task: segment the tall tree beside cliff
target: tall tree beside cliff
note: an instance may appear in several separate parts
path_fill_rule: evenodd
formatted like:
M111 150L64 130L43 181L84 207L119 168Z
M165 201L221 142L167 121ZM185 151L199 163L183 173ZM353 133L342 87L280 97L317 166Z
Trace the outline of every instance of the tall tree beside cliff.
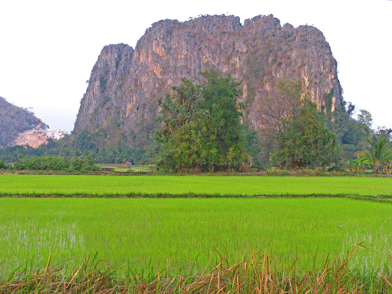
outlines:
M270 152L271 152L278 147L281 134L289 127L293 118L297 116L302 106L303 84L301 81L281 80L270 92L268 97L266 98L262 107L258 111L261 117L260 130L259 130L262 139L261 143L264 155L268 158Z
M242 115L238 101L240 94L239 83L232 79L230 75L221 76L216 71L210 71L202 74L206 80L202 85L195 85L192 81L185 79L179 87L173 87L173 96L166 95L165 99L159 103L161 107L159 120L162 124L161 129L158 133L159 152L160 158L157 165L159 169L167 171L171 170L177 172L183 170L218 171L232 169L238 169L246 156L244 149L244 140L241 134L242 129L241 122Z
M273 165L288 169L293 169L319 166L323 166L333 161L336 155L336 146L335 135L327 130L324 126L317 111L317 106L309 100L305 99L297 114L293 117L289 124L278 137L278 147L271 153L271 161Z
M6 99L0 96L0 148L4 148L11 144L17 137L19 133L32 129L37 126L42 125L40 126L46 127L42 121L38 118L34 116L34 114L23 108L18 107L6 101Z
M265 105L260 111L262 118L261 132L262 136L262 147L267 160L268 158L272 165L288 169L302 168L310 166L324 165L332 161L336 153L336 148L335 135L325 128L317 109L317 105L309 100L307 93L302 82L287 80L282 80L271 93L271 96L265 100Z

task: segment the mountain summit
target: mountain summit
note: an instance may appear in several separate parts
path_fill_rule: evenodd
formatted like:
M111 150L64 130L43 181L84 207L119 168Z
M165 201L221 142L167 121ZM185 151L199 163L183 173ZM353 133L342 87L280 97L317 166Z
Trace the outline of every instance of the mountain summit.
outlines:
M322 32L311 26L300 26L296 28L289 24L281 25L279 20L271 15L267 16L257 16L241 24L239 17L224 16L204 16L184 22L173 20L163 20L153 24L138 41L135 49L125 44L111 45L104 47L91 73L87 90L82 99L74 130L76 136L85 130L103 137L102 146L110 146L123 141L129 146L142 145L157 125L155 120L159 111L157 101L170 92L172 86L179 85L183 77L199 82L201 77L198 73L212 69L218 70L224 73L230 72L235 79L242 81L243 95L240 100L247 106L244 116L252 128L259 129L262 124L259 110L263 108L265 99L270 96L275 86L281 79L302 80L312 101L316 103L320 111L333 111L342 103L341 86L337 76L337 63ZM325 100L325 94L332 94L331 98Z

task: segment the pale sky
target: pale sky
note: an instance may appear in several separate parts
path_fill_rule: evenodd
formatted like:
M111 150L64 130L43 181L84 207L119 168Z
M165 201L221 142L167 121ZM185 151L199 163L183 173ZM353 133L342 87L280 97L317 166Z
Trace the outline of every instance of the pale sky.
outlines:
M183 21L205 14L226 14L240 16L242 24L246 19L262 14L267 15L272 14L280 20L281 24L290 23L296 27L300 25L313 25L322 31L330 45L334 56L338 62L339 79L343 88L345 101L355 104L357 110L366 109L373 115L373 129L383 125L392 129L392 116L390 112L392 104L392 1L382 0L295 0L189 1L135 1L113 0L108 1L90 0L45 1L39 0L0 0L0 95L17 106L27 108L31 107L33 112L52 128L62 129L70 132L73 128L81 99L87 88L86 82L102 48L109 44L126 43L135 48L137 41L153 23L163 19L176 19Z

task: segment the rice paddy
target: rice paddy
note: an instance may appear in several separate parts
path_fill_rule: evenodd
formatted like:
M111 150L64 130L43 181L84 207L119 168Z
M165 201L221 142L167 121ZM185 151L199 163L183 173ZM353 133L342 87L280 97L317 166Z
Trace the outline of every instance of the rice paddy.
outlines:
M66 261L65 267L80 264L85 257L98 254L98 258L109 262L113 265L132 269L137 272L153 270L167 266L167 262L180 273L192 270L201 271L215 251L232 258L232 262L249 249L270 254L285 264L292 263L298 256L304 269L322 265L329 254L332 259L345 256L358 242L365 241L370 250L360 250L353 260L352 267L363 270L375 270L383 268L388 259L388 252L392 238L392 205L346 199L311 198L293 199L274 198L262 199L161 199L53 198L0 198L0 258L1 268L11 270L19 267L44 268L50 253L59 261Z
M0 279L19 271L28 272L46 268L49 255L54 263L60 265L61 273L70 276L86 258L105 261L99 264L116 269L116 275L123 277L132 274L144 277L154 275L165 268L170 276L181 275L195 276L206 270L211 270L224 258L228 264L235 264L246 258L252 258L251 252L274 257L272 264L282 270L296 262L296 273L323 268L327 259L332 262L337 259L343 260L360 243L358 250L350 259L347 269L367 276L376 277L391 270L392 204L335 197L299 197L312 195L345 196L369 196L375 199L380 195L392 195L391 178L329 177L304 177L190 176L98 176L0 175L0 195L35 196L39 195L78 196L105 196L101 197L51 197L47 198L25 197L0 197ZM292 195L298 197L288 198L277 197L227 198L223 196L257 196L261 195ZM168 195L181 196L214 196L211 198L195 198L167 197ZM115 196L158 196L161 198L124 198Z
M168 195L173 196L186 195L235 196L249 196L266 195L270 196L293 195L361 195L368 196L387 195L392 196L392 179L376 177L267 177L245 176L104 176L82 175L0 175L0 195L93 195L102 196L125 195Z

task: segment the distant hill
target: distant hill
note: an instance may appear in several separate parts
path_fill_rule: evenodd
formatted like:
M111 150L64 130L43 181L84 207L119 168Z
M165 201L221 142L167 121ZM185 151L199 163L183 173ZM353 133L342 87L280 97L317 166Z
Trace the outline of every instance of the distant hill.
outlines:
M16 106L6 101L6 99L0 96L0 148L3 148L14 145L14 141L18 138L19 134L33 129L47 129L48 127L38 118L32 113L26 109Z
M263 124L262 116L260 111L276 85L281 79L299 80L303 82L311 98L317 105L320 111L333 112L342 104L342 91L337 72L337 63L332 54L331 49L322 32L313 26L300 26L296 28L289 24L281 25L279 20L270 15L256 17L246 20L242 26L239 17L232 16L204 16L184 22L173 20L162 20L152 25L139 40L135 49L125 44L110 45L104 47L91 73L87 90L83 97L75 125L73 138L91 143L91 138L96 139L98 147L110 147L122 142L126 146L136 148L144 148L152 143L149 139L158 125L155 120L159 110L157 101L172 91L170 87L180 84L183 77L200 82L200 72L212 69L231 73L234 78L242 81L243 95L239 101L245 104L244 119L254 129L258 130Z

